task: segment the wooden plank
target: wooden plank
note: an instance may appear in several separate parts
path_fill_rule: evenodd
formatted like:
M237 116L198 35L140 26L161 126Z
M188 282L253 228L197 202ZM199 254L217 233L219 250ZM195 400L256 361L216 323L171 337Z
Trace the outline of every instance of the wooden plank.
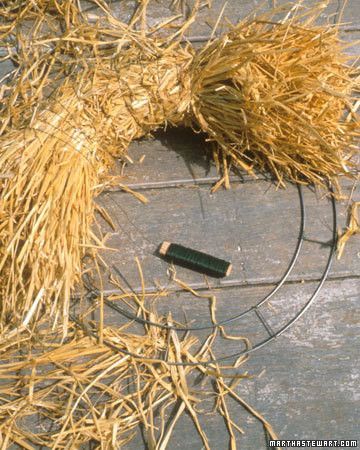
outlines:
M291 259L298 239L300 215L299 200L296 187L290 184L286 190L277 190L267 181L260 180L234 184L231 191L221 190L212 195L209 186L181 187L170 189L151 189L145 192L150 203L143 205L130 194L115 192L100 195L98 203L107 210L116 225L115 231L103 223L102 231L110 233L106 244L115 250L101 253L110 266L119 270L134 288L140 285L134 257L140 260L149 287L156 279L163 284L167 283L166 269L169 265L154 255L158 246L165 240L179 243L232 261L234 270L229 277L221 281L212 279L211 284L219 285L273 283L280 279ZM289 280L311 280L321 278L329 253L329 243L332 237L332 209L329 201L305 187L303 191L306 208L306 239L297 264ZM331 277L359 276L360 239L358 235L350 243L342 259L334 263L330 272ZM178 274L186 282L198 287L205 285L203 275L178 267ZM343 204L338 215L340 226L344 224L346 216ZM351 186L347 186L346 193L350 194ZM108 283L106 289L112 289Z
M358 408L357 403L359 399L358 372L359 355L357 350L359 342L358 324L359 320L357 305L360 293L360 285L358 280L349 280L341 282L328 283L321 292L317 302L302 320L276 343L269 348L261 350L253 358L253 364L262 364L267 373L262 380L254 380L252 390L246 397L271 418L281 437L310 438L333 436L340 438L352 437L359 440L359 430L353 415ZM284 303L298 301L303 294L299 294L296 286L293 292L284 297ZM309 285L308 289L314 288Z
M157 132L154 139L144 139L131 143L129 150L129 155L135 164L127 164L124 171L124 182L136 188L142 188L166 186L169 184L194 184L194 180L200 184L202 179L205 183L213 182L218 179L218 175L214 165L210 160L211 156L208 146L202 136L194 134L190 129L180 127ZM138 165L138 161L145 157L142 163Z
M270 0L262 2L254 0L229 0L226 2L223 0L213 0L211 9L202 9L198 21L190 28L189 33L198 34L207 33L211 30L220 14L225 3L224 17L234 24L250 15L257 14L271 10L274 6L279 7L285 5L289 5L289 1L285 0ZM356 0L347 0L342 17L342 29L360 29L360 3ZM318 23L335 23L345 1L330 0L328 6L324 9L319 18ZM307 0L302 2L303 6L312 7L316 6L312 0ZM280 21L288 12L290 8L286 8L284 13L277 14L276 17ZM218 30L221 34L223 28L220 26ZM154 10L156 10L155 4L153 4ZM154 11L154 18L156 16Z
M226 3L223 13L223 19L217 29L218 33L223 32L226 28L226 20L234 24L250 15L257 14L289 4L289 0L269 0L261 2L253 0L211 0L211 8L203 8L198 14L197 19L193 25L191 25L187 32L187 36L199 36L211 34L212 30ZM194 0L184 2L187 6L183 9L170 8L173 3L171 0L157 0L149 2L147 10L147 23L149 27L153 27L167 19L181 13L187 14L194 3ZM347 0L343 11L342 20L342 29L353 30L360 30L360 6L358 0ZM131 0L111 2L110 6L114 16L125 22L128 22L135 10L137 2ZM335 23L339 16L339 12L343 9L344 0L329 0L328 6L324 9L319 18L319 23ZM82 2L84 6L84 10L88 12L90 19L102 14L100 9L95 7L87 2ZM276 15L276 19L280 20L287 14L290 8L288 7L284 12ZM315 3L311 0L306 0L301 3L308 7L313 7Z
M236 389L237 393L265 416L271 423L282 439L360 439L357 417L359 394L359 376L357 368L359 363L359 319L358 301L360 294L360 284L358 279L347 280L327 282L313 306L292 328L274 342L252 354L248 363L241 367L241 373L248 371L254 378L242 381ZM235 313L267 294L267 288L263 287L221 289L218 293L218 315L224 317ZM291 310L300 306L309 297L316 287L315 282L286 286L272 303L272 307L264 311L269 321L275 310L284 317L293 315ZM246 433L238 439L239 448L249 450L265 448L264 434L261 425L238 405L230 401L230 411L236 421ZM228 446L226 430L221 419L213 415L200 417L212 449L225 450ZM208 313L204 312L202 300L192 298L192 306L187 294L181 294L167 305L176 318L183 308L198 323L203 323L204 314L208 320ZM200 442L191 422L187 417L182 417L168 446L173 449L182 449L184 441L182 436L186 435L186 448L201 448ZM215 345L215 353L221 355L238 349L239 344L233 341L218 341ZM125 448L129 450L144 448L141 438L138 437ZM233 326L231 331L251 336L247 329ZM108 323L116 324L119 317L108 315ZM207 384L193 388L205 391ZM205 401L200 407L210 407Z
M193 138L180 132L176 135L167 134L153 142L147 141L134 145L131 155L137 160L145 150L147 155L143 164L134 166L128 172L126 182L141 184L151 201L149 205L140 205L130 196L119 192L105 195L99 200L118 221L116 233L124 226L126 233L112 235L108 243L118 249L117 254L109 253L105 257L109 263L119 268L135 288L140 284L132 257L140 254L148 286L156 278L166 285L166 264L149 254L163 238L181 239L194 246L233 259L236 266L231 283L243 285L250 284L273 283L281 274L290 257L296 239L299 216L295 188L291 186L285 191L276 192L264 181L237 183L231 192L220 191L212 197L209 193L209 184L216 176L213 166L207 165L201 140L195 146ZM260 410L273 424L282 438L359 438L358 425L354 419L359 397L357 369L359 334L355 327L358 322L359 279L354 278L350 280L328 282L310 312L293 328L276 342L253 356L245 369L256 375L266 368L266 376L241 383L238 393ZM292 316L294 309L304 302L317 286L311 283L286 285L272 302L272 308L264 309L264 315L274 328ZM269 291L270 286L254 286L250 288L229 287L218 292L218 319L225 318L234 313L251 305ZM328 225L330 221L330 206L306 190L306 202L309 211L307 238L326 243L331 235ZM164 313L169 310L181 321L185 315L201 324L208 320L208 304L183 293L175 293L171 304L164 301L159 309ZM308 242L292 280L318 278L326 257L327 247ZM230 406L236 420L247 432L239 441L241 448L251 450L264 447L262 428L236 404ZM341 261L333 266L331 277L359 276L359 239L355 239ZM187 448L200 448L199 440L188 417L184 417L176 429L168 448L183 449L185 435ZM222 450L228 448L224 426L221 420L213 416L203 416L202 420L210 440L211 448ZM254 340L265 338L266 332L251 318L232 325L227 331L244 334ZM178 272L180 277L195 285L204 285L203 278L180 268ZM164 187L174 184L188 184L187 188L148 190L146 183L155 181ZM145 448L139 437L126 448L133 449ZM116 324L121 320L117 315L107 313L106 322ZM226 343L226 351L236 351L238 344L230 341ZM224 342L218 342L215 350L220 354L224 351ZM194 178L204 186L195 188L190 188ZM241 2L244 13L247 2ZM200 27L193 32L203 32ZM238 7L240 1L232 4ZM352 14L357 17L353 7Z
M203 8L198 14L196 22L189 28L188 33L189 36L207 35L211 32L226 3L223 13L223 18L234 24L248 16L256 13L259 14L284 5L289 5L289 0L269 0L261 2L253 0L211 0L211 8ZM173 2L169 0L158 0L149 3L147 11L147 22L150 27L156 25L165 19L173 16L177 12L182 12L181 9L176 10L169 8ZM342 19L342 29L360 29L360 6L358 0L347 0L344 9ZM328 22L333 23L337 20L339 13L342 9L344 4L344 0L330 0L328 6L324 9L319 18L319 23L324 23ZM115 15L125 21L129 20L135 8L135 2L129 1L124 2L115 2L111 5ZM301 3L308 7L313 7L315 3L311 0L306 0ZM276 16L279 21L288 13L289 9L287 7L284 13L280 13ZM195 4L193 0L186 2L185 12L189 12L189 6ZM225 29L224 25L219 24L218 31L220 33Z
M8 74L15 68L10 60L6 60L1 62L0 63L0 80Z
M346 53L350 55L354 56L354 62L358 60L355 58L359 58L360 54L360 48L359 44L360 40L360 32L359 30L357 31L347 31L340 34L341 39L352 45L346 49Z

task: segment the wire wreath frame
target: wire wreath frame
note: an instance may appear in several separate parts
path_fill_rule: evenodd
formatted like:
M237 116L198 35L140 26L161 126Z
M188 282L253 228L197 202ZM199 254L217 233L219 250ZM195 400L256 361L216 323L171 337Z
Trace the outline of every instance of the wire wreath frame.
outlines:
M287 281L300 255L305 238L306 210L304 200L303 189L300 184L297 184L297 190L299 199L300 213L300 222L297 243L291 259L283 275L268 294L251 307L232 317L214 323L212 322L206 325L185 327L151 321L137 316L115 304L106 298L104 298L104 303L118 313L129 320L134 321L143 325L147 325L170 331L181 332L212 330L236 321L246 316L253 314L257 319L266 331L267 337L249 348L227 355L205 361L193 362L174 362L159 358L150 358L118 348L117 346L108 342L104 339L103 344L120 353L140 359L142 358L155 363L163 362L170 366L208 366L250 354L270 343L285 332L302 317L314 302L325 282L329 273L334 255L336 251L337 239L337 212L333 189L330 185L328 187L331 201L332 217L332 240L327 260L323 271L315 289L305 304L282 326L278 330L274 330L272 326L267 322L260 309L264 305L274 296ZM93 337L98 338L97 333L90 329L84 322L74 315L70 315L71 320L83 329L85 333ZM96 298L102 293L84 280L85 287L88 289L87 299L92 299ZM112 268L121 275L117 268Z

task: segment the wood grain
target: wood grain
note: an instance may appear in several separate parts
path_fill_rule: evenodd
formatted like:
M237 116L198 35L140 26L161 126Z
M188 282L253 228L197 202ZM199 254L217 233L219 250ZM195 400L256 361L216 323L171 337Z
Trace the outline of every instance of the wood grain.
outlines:
M193 36L206 35L210 34L222 10L224 19L217 29L220 34L225 28L225 22L228 21L234 24L250 15L266 12L274 8L279 8L292 3L287 0L226 0L211 0L211 8L203 8L200 12L196 21L188 30L188 37ZM360 3L356 0L329 0L328 5L321 13L319 19L319 23L334 23L339 20L339 13L343 10L341 23L344 30L359 30L360 26ZM173 16L177 13L188 13L191 7L194 3L194 0L189 0L184 2L186 6L183 11L180 7L178 10L169 8L173 2L169 0L156 0L149 3L148 10L148 17L147 22L149 27L156 25L165 19ZM128 1L112 2L111 7L115 15L125 21L129 20L136 6L136 1ZM275 17L280 20L288 13L290 6L284 8L284 12L279 12ZM311 7L316 6L312 0L306 0L301 2L306 7ZM223 8L225 3L226 4L224 11Z
M215 286L273 283L279 280L290 262L298 239L300 218L299 199L296 187L290 185L284 190L278 190L268 181L262 180L234 183L230 191L221 190L214 194L210 193L210 185L177 187L164 189L151 189L142 191L150 202L144 206L130 194L115 192L103 194L98 199L99 204L107 209L117 229L112 230L103 223L102 232L109 232L107 245L116 250L102 253L103 258L112 268L120 271L134 289L140 286L134 257L139 257L149 287L157 280L163 284L167 282L166 269L169 265L155 255L157 247L163 240L173 242L197 249L232 262L233 270L230 276L222 280L211 280ZM308 188L303 188L306 211L306 224L305 241L297 265L288 280L296 281L319 279L325 267L332 237L332 208L327 198L322 198L323 193L313 192ZM360 237L354 237L341 260L334 262L329 277L359 276ZM204 276L186 269L178 268L178 276L194 287L205 286ZM344 226L346 205L342 205L338 215L340 226ZM347 185L344 192L350 193L352 185Z
M261 176L256 182L244 174L233 176L232 190L210 194L211 184L218 178L215 169L209 161L204 140L188 131L178 129L157 133L154 140L144 140L131 144L130 155L136 163L145 154L143 163L126 166L124 182L143 192L151 202L143 206L130 195L118 191L101 195L97 201L108 210L116 225L115 231L99 219L103 232L109 232L108 245L115 248L115 252L107 252L102 255L111 267L117 267L135 290L140 285L134 257L140 257L147 285L150 289L156 279L167 286L167 264L152 254L161 240L168 239L232 260L234 267L233 276L221 282L211 279L212 293L217 296L217 320L225 319L252 306L269 292L284 271L292 255L298 234L299 220L298 196L294 185L279 191ZM240 384L236 391L262 413L273 425L281 438L359 439L358 417L359 391L359 353L360 239L356 238L350 242L342 260L333 264L328 281L311 309L296 325L270 345L256 352L244 368L256 377ZM290 280L261 312L274 330L286 323L314 292L329 251L331 212L329 201L305 188L304 192L307 214L306 241L298 263ZM209 302L197 299L171 286L176 291L159 303L159 310L164 314L171 311L175 319L192 324L204 325L209 322ZM236 421L246 433L238 439L240 449L253 450L266 448L262 427L238 405L231 403L230 409ZM183 416L168 446L173 450L189 448L200 450L201 445L189 417ZM203 415L202 420L212 449L223 450L229 448L223 420L211 415ZM355 42L360 36L360 4L357 0L349 0L344 11L343 39ZM245 335L254 343L266 338L266 331L255 317L249 315L227 327L227 332ZM202 11L199 19L189 31L188 36L208 36L222 7L223 1L213 0L213 9ZM246 16L263 2L257 0L229 0L225 14L233 23ZM153 24L170 15L169 0L158 0L149 11L149 23ZM204 276L178 268L178 276L206 293ZM112 2L117 13L128 21L136 3L132 0ZM222 355L238 351L239 343L220 340L215 344L215 353ZM343 2L334 0L323 14L322 20L333 21ZM106 325L120 324L124 319L106 307ZM145 448L140 432L136 439L127 446L128 450ZM344 226L346 203L338 206L340 227ZM11 63L0 63L0 77L12 69ZM359 55L359 46L353 46L348 53ZM264 3L265 9L280 1L270 0ZM344 188L346 195L353 190L350 182ZM207 384L196 386L206 392ZM194 333L202 340L204 333ZM355 190L354 199L359 199L359 193ZM114 289L108 283L106 289Z
M325 285L313 307L296 325L274 343L256 352L242 369L249 372L255 378L242 381L237 388L237 393L262 413L272 424L282 439L359 439L360 435L357 421L359 396L359 353L355 350L360 345L358 300L360 295L360 285L358 280L349 279L341 281L330 281ZM230 410L237 424L244 428L245 434L238 437L239 448L246 450L262 449L266 448L262 427L238 405L230 402ZM239 305L247 302L252 303L266 293L266 287L253 287L222 291L219 294L219 309L233 313L238 310ZM170 449L179 449L190 448L200 450L201 445L191 422L187 417L183 417L176 428L169 445ZM283 290L274 306L279 310L288 310L313 292L316 284L311 282L302 286L296 285L288 286ZM228 449L227 435L221 418L209 415L201 417L212 448L218 450ZM197 319L202 316L201 307L188 305L183 293L174 301L179 309L181 305ZM220 342L215 350L220 354L236 349L237 344L231 341ZM144 448L141 437L137 435L137 439L127 446L128 450ZM111 316L110 322L117 320L117 316Z

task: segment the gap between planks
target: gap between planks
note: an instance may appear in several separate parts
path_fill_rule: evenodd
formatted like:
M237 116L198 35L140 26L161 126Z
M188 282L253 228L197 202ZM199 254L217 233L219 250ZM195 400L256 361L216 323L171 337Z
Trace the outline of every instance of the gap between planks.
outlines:
M172 180L166 180L154 182L130 183L124 183L128 189L136 190L146 190L153 189L172 188L176 188L186 186L210 186L218 181L222 177L218 176L208 177L191 178ZM250 182L271 181L264 175L257 175L257 178L252 177L242 173L241 178L238 176L230 176L230 182L233 184L242 184L245 182ZM121 192L124 190L120 187L115 187L113 188L106 189L101 193L117 192Z
M261 282L244 282L244 280L235 279L233 280L224 281L217 285L209 287L209 285L205 283L189 283L188 287L199 292L204 292L224 290L235 288L241 289L252 288L258 288L275 287L277 283L272 283L267 281ZM320 277L311 277L296 277L288 279L282 286L283 287L294 285L296 284L303 285L320 282ZM358 275L346 275L342 276L334 275L330 275L327 277L325 282L343 281L347 280L351 281L360 280L360 274ZM130 286L128 286L132 292L139 294L143 293L150 294L155 293L159 291L159 287L154 285L144 288L140 286L134 288ZM119 295L124 292L119 289L109 289L97 292L106 296L115 295ZM167 289L165 285L164 289L173 294L179 293L184 291L184 289L175 287ZM74 293L72 297L74 299L78 299L82 297L82 295L78 293Z

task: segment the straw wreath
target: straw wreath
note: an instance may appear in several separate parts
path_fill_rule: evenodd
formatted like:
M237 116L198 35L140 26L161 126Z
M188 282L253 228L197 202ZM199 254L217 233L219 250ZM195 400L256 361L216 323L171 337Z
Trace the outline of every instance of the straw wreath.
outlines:
M203 362L212 358L213 333L199 351L192 350L196 340L190 335L181 340L173 333L147 327L142 334L129 333L126 328L100 327L100 340L95 339L98 325L77 323L69 314L72 293L81 280L85 255L95 259L97 250L107 246L93 228L96 211L111 219L95 203L96 196L106 187L122 180L109 175L116 159L125 159L130 142L167 126L185 125L205 134L223 176L217 185L228 186L228 167L243 169L255 176L255 170L269 171L282 187L286 181L324 185L331 181L336 188L339 175L351 176L359 123L352 95L358 86L356 69L348 64L338 26L315 25L323 4L308 11L296 4L289 5L286 20L275 21L277 10L239 23L198 51L184 39L185 32L194 21L201 5L199 0L184 21L177 15L149 28L146 23L147 0L142 0L128 25L118 20L102 0L93 0L100 14L87 13L77 0L49 1L11 0L0 8L0 40L3 59L11 59L17 67L1 81L0 99L0 447L5 449L14 444L27 449L42 445L51 448L76 448L90 442L102 449L118 448L132 438L135 427L142 423L149 449L166 449L172 430L184 410L190 414L206 449L210 446L197 418L198 395L188 387L188 376L195 372L215 378L215 410L223 416L228 429L231 449L236 449L235 430L242 431L229 415L225 398L232 397L262 421L269 436L276 436L268 423L235 393L234 382L226 383L219 367L204 368ZM187 368L152 362L166 350L171 362L190 362L195 365ZM140 305L140 314L164 323L170 319L155 316ZM166 411L175 406L172 421L165 427ZM40 420L40 429L33 429L33 416ZM129 355L144 354L149 360Z
M109 180L106 175L116 158L124 158L131 142L161 127L184 124L204 133L214 146L216 158L226 171L229 164L254 174L255 169L270 171L282 186L286 180L324 185L329 180L336 184L338 174L351 175L351 158L355 152L354 140L358 133L358 120L351 96L356 84L355 69L347 65L337 26L314 25L319 9L295 13L283 21L274 22L270 15L245 20L197 52L189 43L182 43L184 32L196 18L196 7L176 32L165 34L171 20L152 29L136 26L144 21L147 2L143 2L128 25L117 20L102 2L95 2L104 14L95 21L90 21L74 0L61 2L12 2L3 12L2 40L8 49L9 56L19 64L16 73L5 83L2 93L0 152L1 181L0 232L0 321L2 328L22 323L37 297L55 319L62 319L66 331L72 289L80 280L83 256L89 251L104 245L91 229L95 208L94 200Z

